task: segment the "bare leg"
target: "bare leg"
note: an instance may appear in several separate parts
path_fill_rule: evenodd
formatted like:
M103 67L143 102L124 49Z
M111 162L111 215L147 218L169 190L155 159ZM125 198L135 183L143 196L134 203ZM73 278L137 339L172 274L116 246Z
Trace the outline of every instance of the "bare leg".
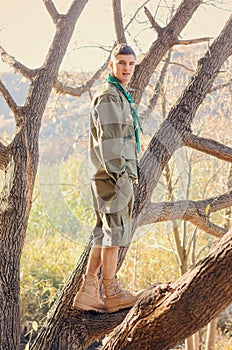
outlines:
M102 261L103 275L103 279L111 279L115 277L117 265L118 257L118 252L119 248L117 247L103 247L102 252Z
M87 267L85 276L83 274L83 282L73 301L73 307L78 308L84 310L92 310L100 312L105 312L105 306L103 301L101 300L99 292L99 284L97 274L101 265L101 247L93 247L90 253Z
M101 266L101 254L102 248L100 247L93 247L90 253L90 254L87 267L86 274L93 277L93 276L97 276L97 274Z

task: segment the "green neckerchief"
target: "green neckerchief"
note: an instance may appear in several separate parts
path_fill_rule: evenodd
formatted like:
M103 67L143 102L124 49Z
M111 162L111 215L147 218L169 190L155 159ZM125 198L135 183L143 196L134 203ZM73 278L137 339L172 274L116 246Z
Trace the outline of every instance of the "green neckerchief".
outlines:
M114 85L121 91L126 98L130 104L133 118L134 123L134 127L136 142L136 144L138 152L140 152L140 148L139 129L143 134L143 131L140 119L136 109L134 101L131 95L128 91L124 90L122 86L119 83L113 76L109 74L106 78L106 81L113 84Z

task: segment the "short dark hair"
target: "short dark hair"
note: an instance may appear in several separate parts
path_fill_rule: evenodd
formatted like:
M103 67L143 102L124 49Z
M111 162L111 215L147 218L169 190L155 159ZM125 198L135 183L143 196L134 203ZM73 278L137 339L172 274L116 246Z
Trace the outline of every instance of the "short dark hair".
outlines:
M125 44L117 44L115 48L113 49L111 54L111 58L115 58L118 55L133 55L136 59L136 55L134 51L129 45Z

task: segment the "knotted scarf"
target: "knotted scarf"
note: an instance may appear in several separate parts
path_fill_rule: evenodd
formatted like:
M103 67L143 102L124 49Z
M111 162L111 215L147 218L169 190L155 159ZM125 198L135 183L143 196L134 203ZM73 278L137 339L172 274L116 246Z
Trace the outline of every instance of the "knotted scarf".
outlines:
M140 146L139 129L143 134L143 131L140 119L135 106L135 103L131 95L128 91L124 90L122 86L119 83L113 76L109 74L106 79L106 81L107 81L115 86L121 91L128 101L130 103L132 114L134 125L134 129L136 142L136 146L139 153L141 148Z

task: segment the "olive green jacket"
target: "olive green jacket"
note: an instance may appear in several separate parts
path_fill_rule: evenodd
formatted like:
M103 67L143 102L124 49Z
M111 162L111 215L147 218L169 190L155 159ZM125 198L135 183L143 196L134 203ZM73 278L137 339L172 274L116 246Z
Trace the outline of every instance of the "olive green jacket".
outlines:
M91 105L90 116L89 154L89 170L90 178L95 196L108 203L113 202L117 196L121 202L126 203L129 199L131 188L128 184L128 180L133 180L138 178L136 143L134 131L134 127L130 104L122 93L112 83L105 82L97 92L94 97ZM111 212L112 208L108 208L104 203L99 208L100 210L104 207L104 211ZM123 187L123 192L119 189ZM124 204L120 204L121 208ZM124 198L124 200L119 198L120 197Z
M116 181L126 172L131 178L138 178L137 162L136 143L134 131L134 127L130 104L122 93L113 85L107 82L105 82L95 95L91 104L90 123L89 152L89 156L90 176L91 180L95 180L107 177L113 177Z

